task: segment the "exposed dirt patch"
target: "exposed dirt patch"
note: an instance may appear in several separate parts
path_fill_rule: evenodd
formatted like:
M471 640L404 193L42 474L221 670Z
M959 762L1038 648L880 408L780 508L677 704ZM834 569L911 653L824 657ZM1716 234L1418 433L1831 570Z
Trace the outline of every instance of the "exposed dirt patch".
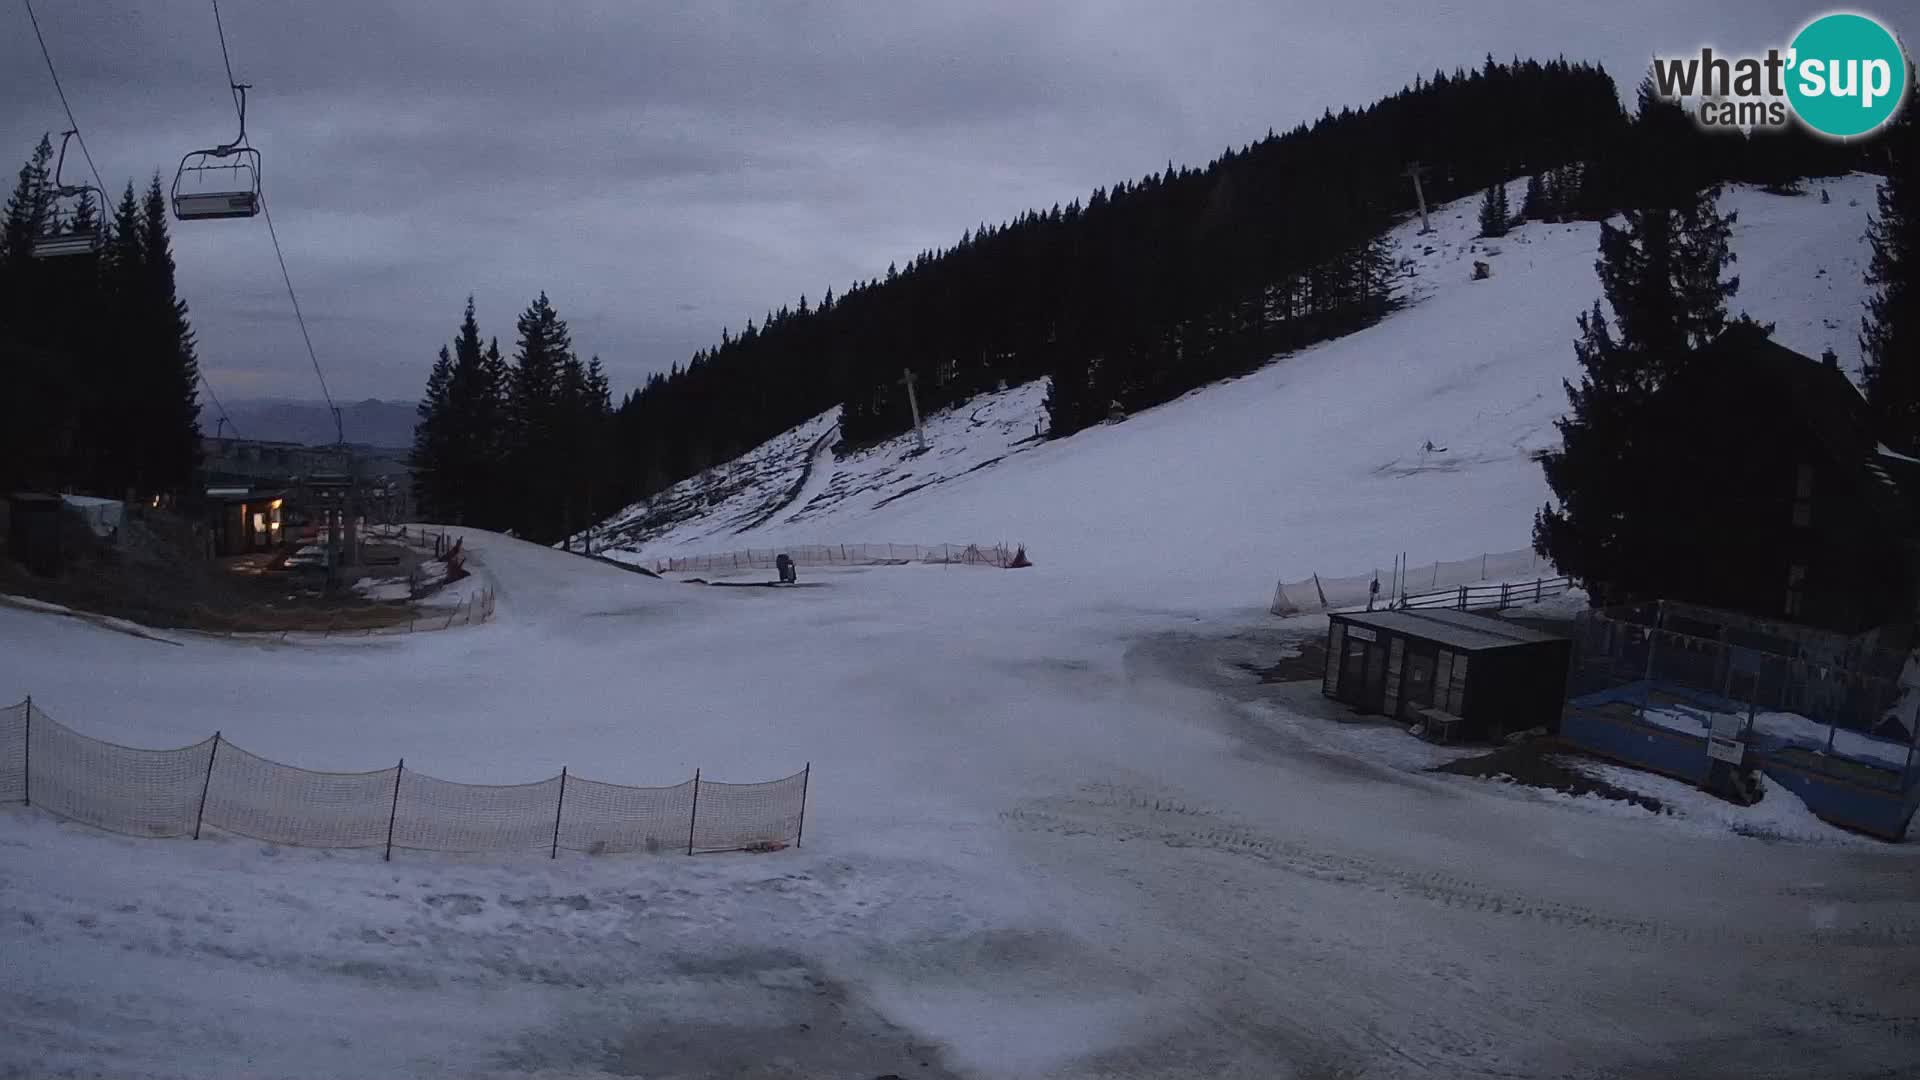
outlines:
M1538 738L1499 748L1487 754L1462 759L1435 767L1432 771L1489 779L1502 778L1533 787L1573 795L1592 795L1633 804L1655 813L1664 813L1667 809L1658 799L1607 783L1570 766L1566 760L1578 753L1555 739Z
M1326 645L1323 637L1309 636L1290 641L1282 646L1280 658L1267 667L1245 662L1239 666L1257 676L1262 684L1268 684L1320 679L1325 675Z

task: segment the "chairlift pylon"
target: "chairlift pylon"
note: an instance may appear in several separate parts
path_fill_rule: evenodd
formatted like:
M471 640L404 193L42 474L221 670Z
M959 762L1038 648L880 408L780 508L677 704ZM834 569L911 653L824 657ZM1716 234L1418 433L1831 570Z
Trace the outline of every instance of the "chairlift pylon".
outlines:
M64 158L68 142L78 134L71 129L64 133L45 215L33 242L31 254L37 258L95 254L105 245L107 202L100 188L85 184L68 185L63 181ZM83 197L90 194L93 198L93 217L91 223L80 216L84 204Z
M181 221L253 217L261 207L261 158L259 152L248 144L245 126L245 94L249 84L231 84L241 125L235 141L209 149L193 151L183 156L172 187L172 203L176 218Z

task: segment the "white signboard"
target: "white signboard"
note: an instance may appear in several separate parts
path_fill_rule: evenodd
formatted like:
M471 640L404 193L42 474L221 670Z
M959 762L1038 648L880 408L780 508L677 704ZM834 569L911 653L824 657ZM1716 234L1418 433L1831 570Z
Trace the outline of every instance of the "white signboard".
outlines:
M1372 642L1377 640L1377 635L1373 629L1356 625L1348 624L1348 636L1355 639Z
M1744 733L1745 723L1743 718L1730 714L1716 714L1708 738L1707 753L1709 758L1737 765L1743 760L1745 744L1741 737Z

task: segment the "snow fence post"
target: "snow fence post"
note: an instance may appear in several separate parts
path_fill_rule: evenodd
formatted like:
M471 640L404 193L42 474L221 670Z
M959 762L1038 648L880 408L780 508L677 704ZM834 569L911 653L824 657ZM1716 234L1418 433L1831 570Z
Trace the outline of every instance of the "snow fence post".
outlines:
M563 810L567 776L567 769L564 765L560 777L560 787L556 807L552 846L550 853L550 859L557 859L557 848Z
M31 735L33 707L30 693L25 699L26 734L23 757L23 804L31 806Z
M1658 630L1649 627L1647 634L1648 650L1644 676L1642 681L1641 710L1640 720L1644 723L1648 707L1650 703L1650 693L1653 676L1655 653Z
M795 847L799 848L802 844L804 833L804 821L807 797L810 779L810 761L805 764L803 771L803 780L802 801L796 833Z
M694 785L692 807L689 822L687 853L690 857L694 851L694 845L695 825L697 821L697 816L700 782L700 771L697 767Z
M1483 551L1482 560L1482 567L1481 580L1486 580L1487 576L1487 554Z
M1537 604L1541 599L1542 580L1537 578L1534 599Z
M214 737L213 745L210 751L208 768L203 783L203 789L199 802L193 839L200 839L205 807L210 787L211 778L221 739L221 732L217 730Z
M394 827L397 816L397 803L402 776L404 772L404 760L402 756L397 766L390 810L390 816L384 857L382 861L390 861L393 842Z
M1458 592L1458 608L1462 611L1466 611L1468 606L1468 587L1465 585L1460 585Z

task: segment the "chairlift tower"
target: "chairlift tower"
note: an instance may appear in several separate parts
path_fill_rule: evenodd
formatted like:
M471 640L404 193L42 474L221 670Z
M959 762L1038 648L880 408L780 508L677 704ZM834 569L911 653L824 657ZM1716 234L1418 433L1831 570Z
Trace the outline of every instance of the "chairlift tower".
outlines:
M1422 222L1419 234L1424 235L1432 232L1429 219L1427 203L1424 196L1423 179L1429 169L1416 161L1408 164L1405 173L1412 181Z
M921 416L917 403L916 383L917 379L911 368L904 368L900 382L906 387L913 419L916 438L916 450L925 450L926 444Z

